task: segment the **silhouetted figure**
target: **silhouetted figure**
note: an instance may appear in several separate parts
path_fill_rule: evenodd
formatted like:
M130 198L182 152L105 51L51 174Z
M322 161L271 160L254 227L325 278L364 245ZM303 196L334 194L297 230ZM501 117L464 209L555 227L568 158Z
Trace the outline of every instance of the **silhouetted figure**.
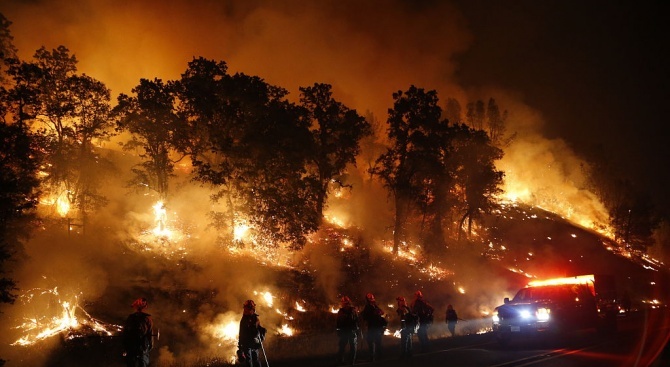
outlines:
M381 355L381 351L382 347L381 343L384 332L387 325L387 321L384 317L384 312L378 306L374 296L371 292L366 295L366 304L362 312L362 317L365 321L367 325L366 341L367 342L371 360L376 361Z
M428 351L429 345L428 330L433 321L433 314L434 308L429 304L425 300L421 291L417 291L415 294L415 299L413 303L411 308L413 312L417 314L419 318L419 328L417 332L418 337L420 342L422 351Z
M150 362L149 353L153 347L153 322L150 315L143 311L149 306L146 298L139 298L133 302L132 306L136 311L129 315L125 323L122 336L123 342L125 360L128 367L148 367Z
M239 362L250 367L261 367L260 363L258 349L262 347L262 343L265 337L266 329L261 326L258 313L256 315L256 303L252 300L246 300L243 305L243 314L240 321L238 345L237 357Z
M412 356L412 336L417 332L419 324L417 315L412 312L407 303L404 297L400 296L396 298L397 302L397 312L400 319L401 327L400 334L401 354L400 358L403 359Z
M456 325L458 321L458 316L456 312L451 304L450 303L447 307L445 320L447 324L448 329L451 335L451 336L455 336L455 331Z
M346 295L341 298L341 307L338 311L336 324L336 328L338 339L338 346L337 363L346 363L344 356L347 345L349 345L349 361L352 365L355 363L357 354L357 345L359 329L358 320L358 314L355 308L352 306L351 301Z

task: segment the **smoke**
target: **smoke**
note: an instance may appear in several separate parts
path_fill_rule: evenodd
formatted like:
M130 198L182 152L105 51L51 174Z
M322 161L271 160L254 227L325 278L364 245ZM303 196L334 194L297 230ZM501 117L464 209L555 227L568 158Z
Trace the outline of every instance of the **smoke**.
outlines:
M519 199L571 215L585 210L584 217L602 219L603 209L585 188L579 160L562 140L542 137L542 115L525 104L521 95L487 86L471 88L458 85L454 76L458 67L454 59L476 41L459 10L447 2L386 0L370 1L198 1L39 0L26 2L4 2L0 10L13 23L11 30L21 58L29 60L37 48L64 45L79 59L79 71L104 82L114 94L127 93L143 78L178 79L194 56L226 61L231 71L260 76L270 83L286 88L296 100L298 87L320 82L333 84L335 98L362 114L369 110L383 122L394 91L405 90L411 85L437 90L443 103L449 97L458 98L464 106L468 100L495 98L499 106L510 111L508 132L517 134L498 167L506 172L506 192L523 194ZM223 340L221 327L238 321L244 299L256 299L263 322L274 334L286 319L284 312L294 312L294 302L310 292L321 294L320 307L335 305L351 269L344 267L341 258L311 243L297 254L268 251L264 265L243 251L262 251L249 245L239 253L231 253L217 242L218 234L209 224L216 205L209 201L210 189L192 184L180 173L165 204L169 225L182 236L177 243L138 241L155 223L151 208L158 199L146 193L130 192L125 187L131 166L136 162L132 154L118 152L114 143L106 147L119 170L109 177L103 189L110 203L88 220L85 237L81 226L69 231L65 222L49 223L26 244L26 260L13 274L22 290L61 288L61 295L79 295L79 301L109 323L122 324L135 297L148 296L155 321L169 341L159 349L157 357L163 366L176 361L233 354L235 342ZM362 305L365 292L375 292L381 305L394 304L395 296L402 295L410 299L416 290L423 289L429 300L441 309L451 301L467 318L481 316L489 305L497 305L509 286L502 280L482 282L481 277L495 278L494 272L477 263L440 263L432 264L455 270L457 281L430 282L427 275L391 264L379 238L391 238L392 206L380 184L368 180L365 165L351 168L343 198L331 196L325 214L365 230L350 237L356 247L365 251L366 260L389 278L361 279L359 284L347 284L355 303ZM293 284L277 284L291 269L284 265L289 261L306 266L314 280L314 289L296 290ZM40 309L40 305L6 307L3 325L15 325ZM0 356L35 365L8 345L16 340L20 331L14 329L0 340ZM272 294L276 304L270 306L262 297L266 293ZM396 284L388 282L406 274L414 275ZM457 286L465 287L465 295L459 296ZM570 201L569 209L559 206Z

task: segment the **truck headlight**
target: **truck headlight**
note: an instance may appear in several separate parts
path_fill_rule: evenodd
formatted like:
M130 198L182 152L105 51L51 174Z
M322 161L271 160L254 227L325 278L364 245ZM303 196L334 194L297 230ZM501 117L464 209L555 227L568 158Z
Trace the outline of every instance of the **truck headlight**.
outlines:
M496 311L494 311L492 317L492 322L496 324L500 322L500 317L499 319L498 312Z
M528 310L524 310L520 311L520 317L524 319L527 319L531 317L531 312Z
M550 318L550 309L546 308L538 308L536 314L537 320L540 321L548 321Z

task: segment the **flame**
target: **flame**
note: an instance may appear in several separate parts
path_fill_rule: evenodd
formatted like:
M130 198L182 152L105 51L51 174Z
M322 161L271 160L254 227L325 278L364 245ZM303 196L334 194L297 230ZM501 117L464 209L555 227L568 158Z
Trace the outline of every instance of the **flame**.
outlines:
M260 295L266 303L268 307L273 307L273 301L274 297L271 292L267 291L263 292L258 292L254 291L254 295Z
M336 314L338 313L339 309L337 306L331 306L330 311L331 313Z
M306 310L297 300L295 304L295 309L300 312L305 312Z
M20 297L26 304L31 302L35 297L35 295L47 295L57 297L57 302L61 307L60 312L52 317L46 316L38 316L26 317L24 322L15 328L24 331L25 335L20 338L10 345L17 346L25 346L32 345L40 341L65 332L79 331L85 326L96 332L110 336L115 332L119 332L122 328L117 325L113 325L105 324L93 318L82 308L78 304L78 296L75 296L73 301L64 301L59 298L59 293L57 287L50 289L33 289ZM78 310L84 315L81 319L77 317L76 312ZM71 334L68 338L70 339L76 337Z
M289 336L293 336L295 332L288 324L283 324L281 328L277 330L279 335Z
M167 211L163 202L159 200L152 208L154 209L155 223L156 225L153 230L153 234L159 237L171 237L172 231L167 228Z
M239 328L239 323L232 320L225 323L215 326L214 331L214 336L225 341L229 341L236 342L238 338Z
M239 222L241 223L236 223L233 232L234 240L236 241L240 241L244 240L250 228L251 227L245 223L247 222Z
M54 207L59 216L63 218L67 217L68 213L70 212L71 206L70 202L68 198L68 191L62 188L58 194L52 194L47 196L40 199L40 204L47 206Z

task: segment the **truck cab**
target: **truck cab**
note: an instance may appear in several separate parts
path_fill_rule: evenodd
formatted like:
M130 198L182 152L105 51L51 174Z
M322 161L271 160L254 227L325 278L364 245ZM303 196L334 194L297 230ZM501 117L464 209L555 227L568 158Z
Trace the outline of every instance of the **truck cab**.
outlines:
M495 308L493 315L493 330L498 341L503 344L516 337L531 336L542 334L555 334L589 328L598 328L603 324L600 305L594 275L587 275L578 277L556 278L531 282L525 287L519 290L512 299L505 298L504 304Z

